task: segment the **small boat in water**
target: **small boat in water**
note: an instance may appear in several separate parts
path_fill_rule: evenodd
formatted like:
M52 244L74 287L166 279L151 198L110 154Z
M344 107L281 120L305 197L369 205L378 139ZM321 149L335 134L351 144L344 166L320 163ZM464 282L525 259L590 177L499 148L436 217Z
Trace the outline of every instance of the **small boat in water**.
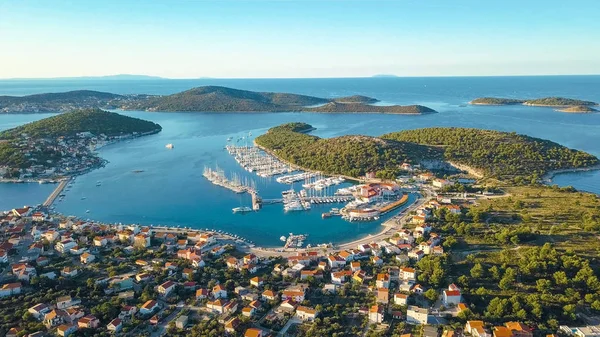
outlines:
M236 207L232 209L233 213L242 213L251 212L252 210L252 208L245 206L241 207Z
M165 146L167 149L173 149L174 147L174 145L170 143Z

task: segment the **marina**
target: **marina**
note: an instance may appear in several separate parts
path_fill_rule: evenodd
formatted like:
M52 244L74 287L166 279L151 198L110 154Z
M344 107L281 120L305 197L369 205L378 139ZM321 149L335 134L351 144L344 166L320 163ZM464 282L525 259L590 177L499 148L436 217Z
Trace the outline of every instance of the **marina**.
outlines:
M219 186L224 187L236 193L243 193L247 192L251 193L255 193L255 185L253 181L242 180L237 174L233 174L233 177L230 179L227 178L224 171L218 167L214 170L206 166L203 171L203 176L207 179L212 183Z
M242 146L226 145L226 149L230 155L232 155L239 165L243 167L246 171L254 173L261 177L269 177L281 174L290 173L294 171L294 169L279 160L256 147L252 146Z

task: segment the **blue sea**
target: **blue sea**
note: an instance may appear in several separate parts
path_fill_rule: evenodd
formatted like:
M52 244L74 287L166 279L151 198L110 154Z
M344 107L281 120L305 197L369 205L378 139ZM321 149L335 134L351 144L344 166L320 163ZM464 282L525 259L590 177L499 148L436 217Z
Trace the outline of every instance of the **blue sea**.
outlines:
M332 97L358 94L378 98L385 104L422 104L438 110L438 114L414 116L367 114L259 113L244 114L197 113L120 112L126 115L152 120L164 126L162 133L104 147L99 154L110 162L107 166L77 178L63 201L55 204L59 212L110 222L177 225L198 228L216 228L243 236L262 246L280 246L279 237L291 232L309 234L309 243L341 242L355 239L380 230L379 223L349 223L337 218L321 219L321 213L334 206L316 206L309 212L285 213L280 205L268 205L258 213L232 214L231 208L251 203L249 196L236 194L207 182L202 176L204 166L219 166L229 173L235 172L256 182L263 198L276 197L290 186L278 184L273 178L260 178L241 169L224 148L228 137L251 139L273 126L290 121L308 122L318 129L312 133L323 138L349 134L380 135L387 132L434 126L472 127L514 132L547 139L600 156L600 114L570 114L557 112L549 108L516 106L468 106L468 101L483 96L526 98L561 96L600 102L600 76L538 76L531 77L372 78L346 79L156 80L121 81L107 80L34 80L0 81L0 95L16 95L86 89L125 94L137 93L170 94L201 85L220 85L247 90L289 92L325 97ZM0 184L0 210L30 204L40 204L48 195L54 185L24 184ZM600 171L557 175L553 182L562 186L571 185L582 190L600 193ZM5 129L46 117L52 114L24 114L20 115L0 115L0 129ZM171 150L164 148L169 142L176 147Z

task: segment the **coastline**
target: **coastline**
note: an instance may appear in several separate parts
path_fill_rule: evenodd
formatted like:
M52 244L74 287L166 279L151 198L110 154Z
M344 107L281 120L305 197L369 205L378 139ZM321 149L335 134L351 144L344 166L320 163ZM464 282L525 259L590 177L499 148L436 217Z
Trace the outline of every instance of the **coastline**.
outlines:
M600 170L600 164L598 164L593 166L581 168L563 169L550 171L544 175L541 178L543 182L547 184L551 184L554 177L559 174L580 172L595 171Z

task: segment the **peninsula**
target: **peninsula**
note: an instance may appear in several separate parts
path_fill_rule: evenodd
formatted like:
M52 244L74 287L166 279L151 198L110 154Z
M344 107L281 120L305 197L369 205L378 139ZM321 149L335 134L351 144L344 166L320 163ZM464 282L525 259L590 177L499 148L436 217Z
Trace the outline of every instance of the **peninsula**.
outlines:
M485 97L473 99L469 104L476 105L518 105L537 106L546 107L563 108L557 111L570 112L592 112L596 110L589 107L599 104L595 102L561 97L548 97L536 99L519 99L507 98Z
M374 171L380 177L393 177L398 173L400 165L406 162L419 163L426 161L435 161L443 158L441 149L408 142L384 139L359 135L351 135L325 139L299 132L290 123L269 129L267 133L256 138L255 143L283 160L306 169L332 174L358 177ZM313 128L309 124L303 124L302 129Z
M374 98L360 95L332 98L325 98L287 93L259 92L241 90L218 86L203 86L170 95L162 96L141 94L137 95L121 95L97 91L83 90L60 93L52 93L23 96L0 96L0 113L19 113L62 112L78 109L97 108L131 110L175 112L284 112L363 113L422 114L436 112L429 108L415 105L405 106L396 105L388 106L371 105L379 101Z
M571 149L551 141L514 133L468 128L423 128L425 129L408 130L382 135L384 139L408 142L443 148L445 160L481 171L488 177L509 181L518 184L537 182L547 173L555 170L589 168L598 165L599 161L595 156L582 151Z
M100 147L116 141L157 133L162 130L161 126L155 123L147 121L97 109L86 109L64 113L0 132L0 174L6 179L16 180L45 179L56 179L61 177L77 175L98 167L104 164L104 160L98 157L94 150Z
M278 157L302 168L324 172L330 174L341 174L358 178L372 171L380 178L397 176L400 172L402 163L420 164L428 168L446 170L450 168L468 168L473 171L481 172L483 177L498 179L518 184L537 182L547 173L556 170L589 168L600 164L598 158L582 151L574 150L550 141L518 134L497 131L466 128L427 128L390 133L379 137L353 135L324 139L298 132L297 128L306 129L311 126L306 124L301 126L286 124L270 129L267 133L256 138L255 142Z

